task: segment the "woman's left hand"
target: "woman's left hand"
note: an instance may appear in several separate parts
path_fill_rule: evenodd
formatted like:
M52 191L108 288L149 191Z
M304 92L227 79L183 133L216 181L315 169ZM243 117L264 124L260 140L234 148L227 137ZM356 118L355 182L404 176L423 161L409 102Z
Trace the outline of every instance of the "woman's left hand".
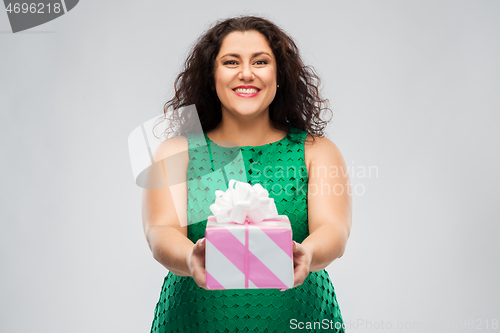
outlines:
M294 287L301 285L307 277L309 273L310 264L312 259L312 253L308 248L303 245L293 241L293 251L294 273Z

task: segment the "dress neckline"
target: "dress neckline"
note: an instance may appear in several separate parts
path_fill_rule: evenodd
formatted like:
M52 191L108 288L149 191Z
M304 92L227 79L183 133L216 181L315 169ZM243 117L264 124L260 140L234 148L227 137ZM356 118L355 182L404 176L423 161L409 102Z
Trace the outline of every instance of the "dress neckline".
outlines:
M206 133L207 132L203 132L205 137L208 142L211 142L218 146L222 148L237 148L244 149L249 148L247 149L254 148L261 148L275 145L284 141L288 138L291 132L291 128L289 128L289 130L287 134L281 139L277 141L272 142L267 144L254 146L242 146L228 147L224 147L219 145L208 137Z

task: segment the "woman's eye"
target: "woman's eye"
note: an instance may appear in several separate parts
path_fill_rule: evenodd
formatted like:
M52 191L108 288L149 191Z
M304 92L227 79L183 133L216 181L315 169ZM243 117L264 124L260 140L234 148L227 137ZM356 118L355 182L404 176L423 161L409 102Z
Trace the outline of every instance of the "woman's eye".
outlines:
M238 65L237 61L232 60L228 60L223 63L223 65L229 66L233 66ZM256 65L263 65L268 64L268 61L264 60L260 60L253 63Z

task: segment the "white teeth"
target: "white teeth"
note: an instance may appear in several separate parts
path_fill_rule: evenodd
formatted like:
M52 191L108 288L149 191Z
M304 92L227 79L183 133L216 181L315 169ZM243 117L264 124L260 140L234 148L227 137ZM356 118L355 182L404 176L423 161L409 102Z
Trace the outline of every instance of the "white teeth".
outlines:
M236 91L234 92L243 93L257 93L258 91L257 89L253 89L251 88L247 89L243 88L238 88L234 90Z

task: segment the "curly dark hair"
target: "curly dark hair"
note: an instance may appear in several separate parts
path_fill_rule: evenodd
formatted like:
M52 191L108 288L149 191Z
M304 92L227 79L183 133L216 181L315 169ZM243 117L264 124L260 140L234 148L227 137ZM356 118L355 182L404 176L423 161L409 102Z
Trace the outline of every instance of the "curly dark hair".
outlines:
M305 66L299 54L299 50L293 40L286 33L273 23L266 19L254 16L241 16L218 21L197 40L184 64L183 70L177 77L174 84L175 96L164 105L164 120L168 119L170 130L174 131L172 126L179 125L178 134L183 135L190 132L192 118L182 113L183 107L195 104L203 132L207 132L215 128L222 120L221 104L215 89L214 71L215 61L220 49L223 39L230 33L236 31L242 32L254 30L262 34L267 40L276 59L277 67L277 81L279 88L273 101L269 107L269 116L274 127L280 129L287 129L291 126L315 135L324 135L324 129L331 118L327 120L321 119L320 115L322 111L329 111L333 114L326 99L321 98L319 89L320 79L311 66ZM173 109L171 115L167 116L169 108Z

